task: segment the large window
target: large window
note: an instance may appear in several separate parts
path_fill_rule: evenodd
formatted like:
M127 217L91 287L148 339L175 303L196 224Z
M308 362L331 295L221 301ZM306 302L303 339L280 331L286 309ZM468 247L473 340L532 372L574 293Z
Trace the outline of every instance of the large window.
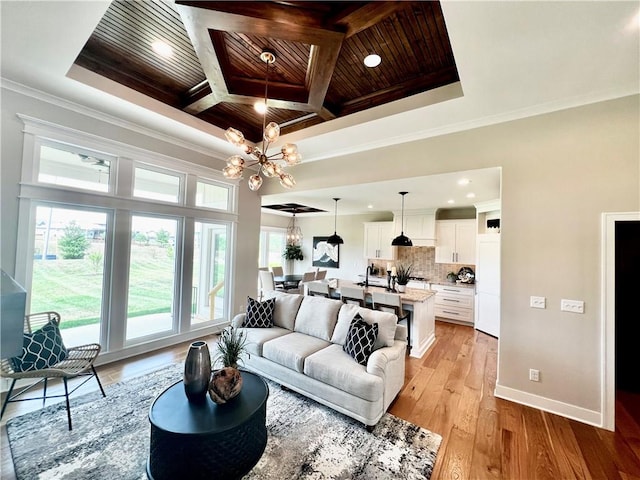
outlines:
M30 312L56 311L62 316L61 333L66 344L73 345L100 342L100 323L105 282L105 233L108 221L106 212L89 209L58 208L53 206L40 205L35 208L33 229L34 233L33 243L32 278L30 293Z
M282 255L284 251L286 242L286 230L283 228L275 228L263 227L261 230L259 252L260 250L259 265L261 267L270 267L283 265L283 259Z
M126 340L130 340L173 330L176 269L175 240L179 223L174 219L134 215L132 219L128 283Z
M18 243L16 277L29 293L29 313L52 310L61 313L63 339L70 345L99 342L103 353L116 352L175 336L179 340L195 337L191 331L229 322L231 294L229 262L231 258L237 187L212 170L124 145L25 118L24 157L20 190L19 236L26 240Z
M227 277L229 226L224 224L201 222L195 222L192 297L193 302L191 319L192 324L196 324L209 321L220 323L227 317L225 298L225 281Z

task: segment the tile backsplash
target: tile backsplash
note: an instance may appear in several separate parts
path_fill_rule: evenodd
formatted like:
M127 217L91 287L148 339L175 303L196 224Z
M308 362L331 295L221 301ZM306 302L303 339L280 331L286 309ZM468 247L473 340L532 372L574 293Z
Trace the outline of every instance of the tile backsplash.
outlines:
M435 247L398 247L398 258L394 263L413 264L412 276L423 277L431 282L438 283L447 283L447 274L452 271L456 273L464 266L469 267L475 271L475 265L451 264L435 263ZM387 261L371 259L369 263L374 263L382 272L386 271Z

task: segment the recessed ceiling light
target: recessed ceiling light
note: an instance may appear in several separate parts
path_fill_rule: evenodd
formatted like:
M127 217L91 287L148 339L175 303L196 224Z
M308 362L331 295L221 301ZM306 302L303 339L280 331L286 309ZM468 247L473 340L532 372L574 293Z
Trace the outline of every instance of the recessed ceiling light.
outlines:
M451 199L446 202L449 204L453 204L456 202L452 199Z
M373 207L372 203L371 205L370 203L367 208L370 209L374 208Z
M258 101L254 103L254 108L259 114L263 114L267 111L267 107L263 99Z
M152 49L159 55L165 58L171 57L173 53L173 50L171 46L162 40L156 40L151 45Z
M463 178L457 181L458 185L468 185L472 181L466 178Z
M468 193L467 193L466 197L469 198L475 198L476 195L474 194L476 193L470 192Z
M371 54L364 58L364 64L368 67L372 68L378 66L381 62L381 58L379 55L375 54Z

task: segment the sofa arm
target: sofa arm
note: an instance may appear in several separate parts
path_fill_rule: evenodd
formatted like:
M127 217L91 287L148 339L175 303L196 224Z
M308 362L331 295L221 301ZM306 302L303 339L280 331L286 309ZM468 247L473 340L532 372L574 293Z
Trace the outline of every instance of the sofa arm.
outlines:
M231 326L234 327L239 328L243 326L246 315L246 313L238 313L231 321Z
M389 364L401 358L403 362L406 351L406 341L395 340L393 346L389 347L384 347L374 351L369 357L366 368L368 373L384 378L387 372L387 368Z
M406 341L407 339L407 327L403 325L398 324L397 326L396 324L396 329L394 339L397 340L402 340Z

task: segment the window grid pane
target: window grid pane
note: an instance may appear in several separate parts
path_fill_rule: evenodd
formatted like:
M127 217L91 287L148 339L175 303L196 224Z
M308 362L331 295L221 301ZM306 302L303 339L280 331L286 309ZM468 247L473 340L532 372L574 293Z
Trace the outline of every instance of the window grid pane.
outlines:
M181 177L144 168L136 167L134 177L134 196L137 197L174 203L178 203L180 199L180 189Z

